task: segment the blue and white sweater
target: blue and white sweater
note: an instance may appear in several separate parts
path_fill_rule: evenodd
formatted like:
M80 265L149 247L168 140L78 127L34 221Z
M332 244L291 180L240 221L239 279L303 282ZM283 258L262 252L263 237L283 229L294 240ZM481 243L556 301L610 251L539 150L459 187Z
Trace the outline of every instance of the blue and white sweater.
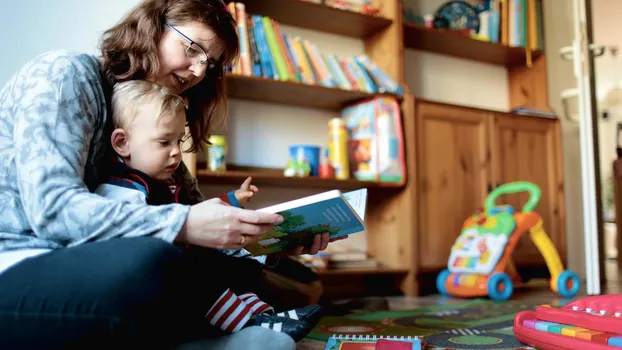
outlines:
M110 156L109 137L112 126L107 104L111 89L102 74L100 62L95 56L64 51L54 51L40 55L22 67L0 91L0 253L28 249L54 249L78 245L83 243L121 237L149 236L172 242L183 225L190 205L175 204L152 206L144 204L130 204L105 198L91 192L106 179L106 161ZM178 168L197 202L203 199L196 182L183 164ZM242 252L228 251L235 255Z

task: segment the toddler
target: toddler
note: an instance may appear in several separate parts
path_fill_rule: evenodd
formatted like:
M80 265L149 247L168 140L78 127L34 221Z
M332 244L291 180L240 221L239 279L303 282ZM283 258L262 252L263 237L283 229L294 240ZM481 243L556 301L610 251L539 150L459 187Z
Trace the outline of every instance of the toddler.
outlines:
M94 193L113 199L134 203L146 203L152 205L161 205L173 203L189 204L189 191L178 178L176 170L181 162L182 156L180 147L185 135L186 116L184 99L168 91L165 87L146 81L135 80L117 84L114 88L112 99L112 116L114 127L110 142L116 154L112 160L109 180L98 187ZM234 258L214 249L203 248L201 264L214 266L216 277L210 280L210 295L205 296L210 306L204 315L210 324L226 332L236 332L247 326L256 325L287 333L297 341L303 338L317 322L320 315L320 306L314 305L276 314L274 309L249 290L236 290L240 295L234 293L235 278L242 279L247 271L231 271L235 264L228 263ZM248 177L239 189L219 197L231 205L242 207L258 190ZM227 266L226 271L221 266Z

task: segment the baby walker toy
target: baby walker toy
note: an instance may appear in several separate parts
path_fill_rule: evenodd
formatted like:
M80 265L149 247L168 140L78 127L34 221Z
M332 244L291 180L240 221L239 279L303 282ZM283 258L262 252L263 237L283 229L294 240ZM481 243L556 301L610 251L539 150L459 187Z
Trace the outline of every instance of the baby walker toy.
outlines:
M485 208L479 210L465 221L462 231L452 247L447 268L437 276L436 285L439 292L446 296L469 297L488 296L495 300L501 301L509 299L513 295L514 284L520 283L521 279L512 262L511 255L522 234L529 232L530 237L543 256L551 275L550 286L553 291L566 298L572 298L579 292L580 282L576 273L564 269L560 258L556 249L543 228L541 216L533 211L541 199L541 191L537 185L529 182L514 182L502 185L493 190L485 200ZM496 200L500 195L524 192L529 192L530 197L520 212L516 212L511 205L495 205Z

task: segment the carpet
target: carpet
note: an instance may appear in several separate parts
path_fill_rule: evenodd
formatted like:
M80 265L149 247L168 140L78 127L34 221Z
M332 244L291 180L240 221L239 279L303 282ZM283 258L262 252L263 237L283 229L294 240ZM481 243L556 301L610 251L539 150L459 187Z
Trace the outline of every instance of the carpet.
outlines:
M506 350L529 349L534 349L523 345L515 338L512 330L514 315L523 310L532 310L541 303L530 303L526 301L515 301L497 302L486 299L474 299L474 300L444 305L437 305L421 307L412 310L382 311L342 316L329 316L322 318L318 324L307 337L313 339L326 341L332 334L391 336L422 336L430 344L429 349L458 349L462 350L491 349L502 349Z

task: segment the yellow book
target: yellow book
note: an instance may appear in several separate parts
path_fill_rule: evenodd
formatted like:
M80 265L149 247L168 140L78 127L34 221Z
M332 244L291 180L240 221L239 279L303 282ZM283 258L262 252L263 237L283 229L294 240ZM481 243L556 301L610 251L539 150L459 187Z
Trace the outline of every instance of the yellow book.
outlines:
M297 58L299 64L298 66L301 72L301 77L303 82L307 84L315 84L316 82L313 70L309 61L306 53L303 48L299 37L291 38L292 49Z
M527 47L533 50L538 50L538 30L537 17L536 0L528 0L527 7Z

